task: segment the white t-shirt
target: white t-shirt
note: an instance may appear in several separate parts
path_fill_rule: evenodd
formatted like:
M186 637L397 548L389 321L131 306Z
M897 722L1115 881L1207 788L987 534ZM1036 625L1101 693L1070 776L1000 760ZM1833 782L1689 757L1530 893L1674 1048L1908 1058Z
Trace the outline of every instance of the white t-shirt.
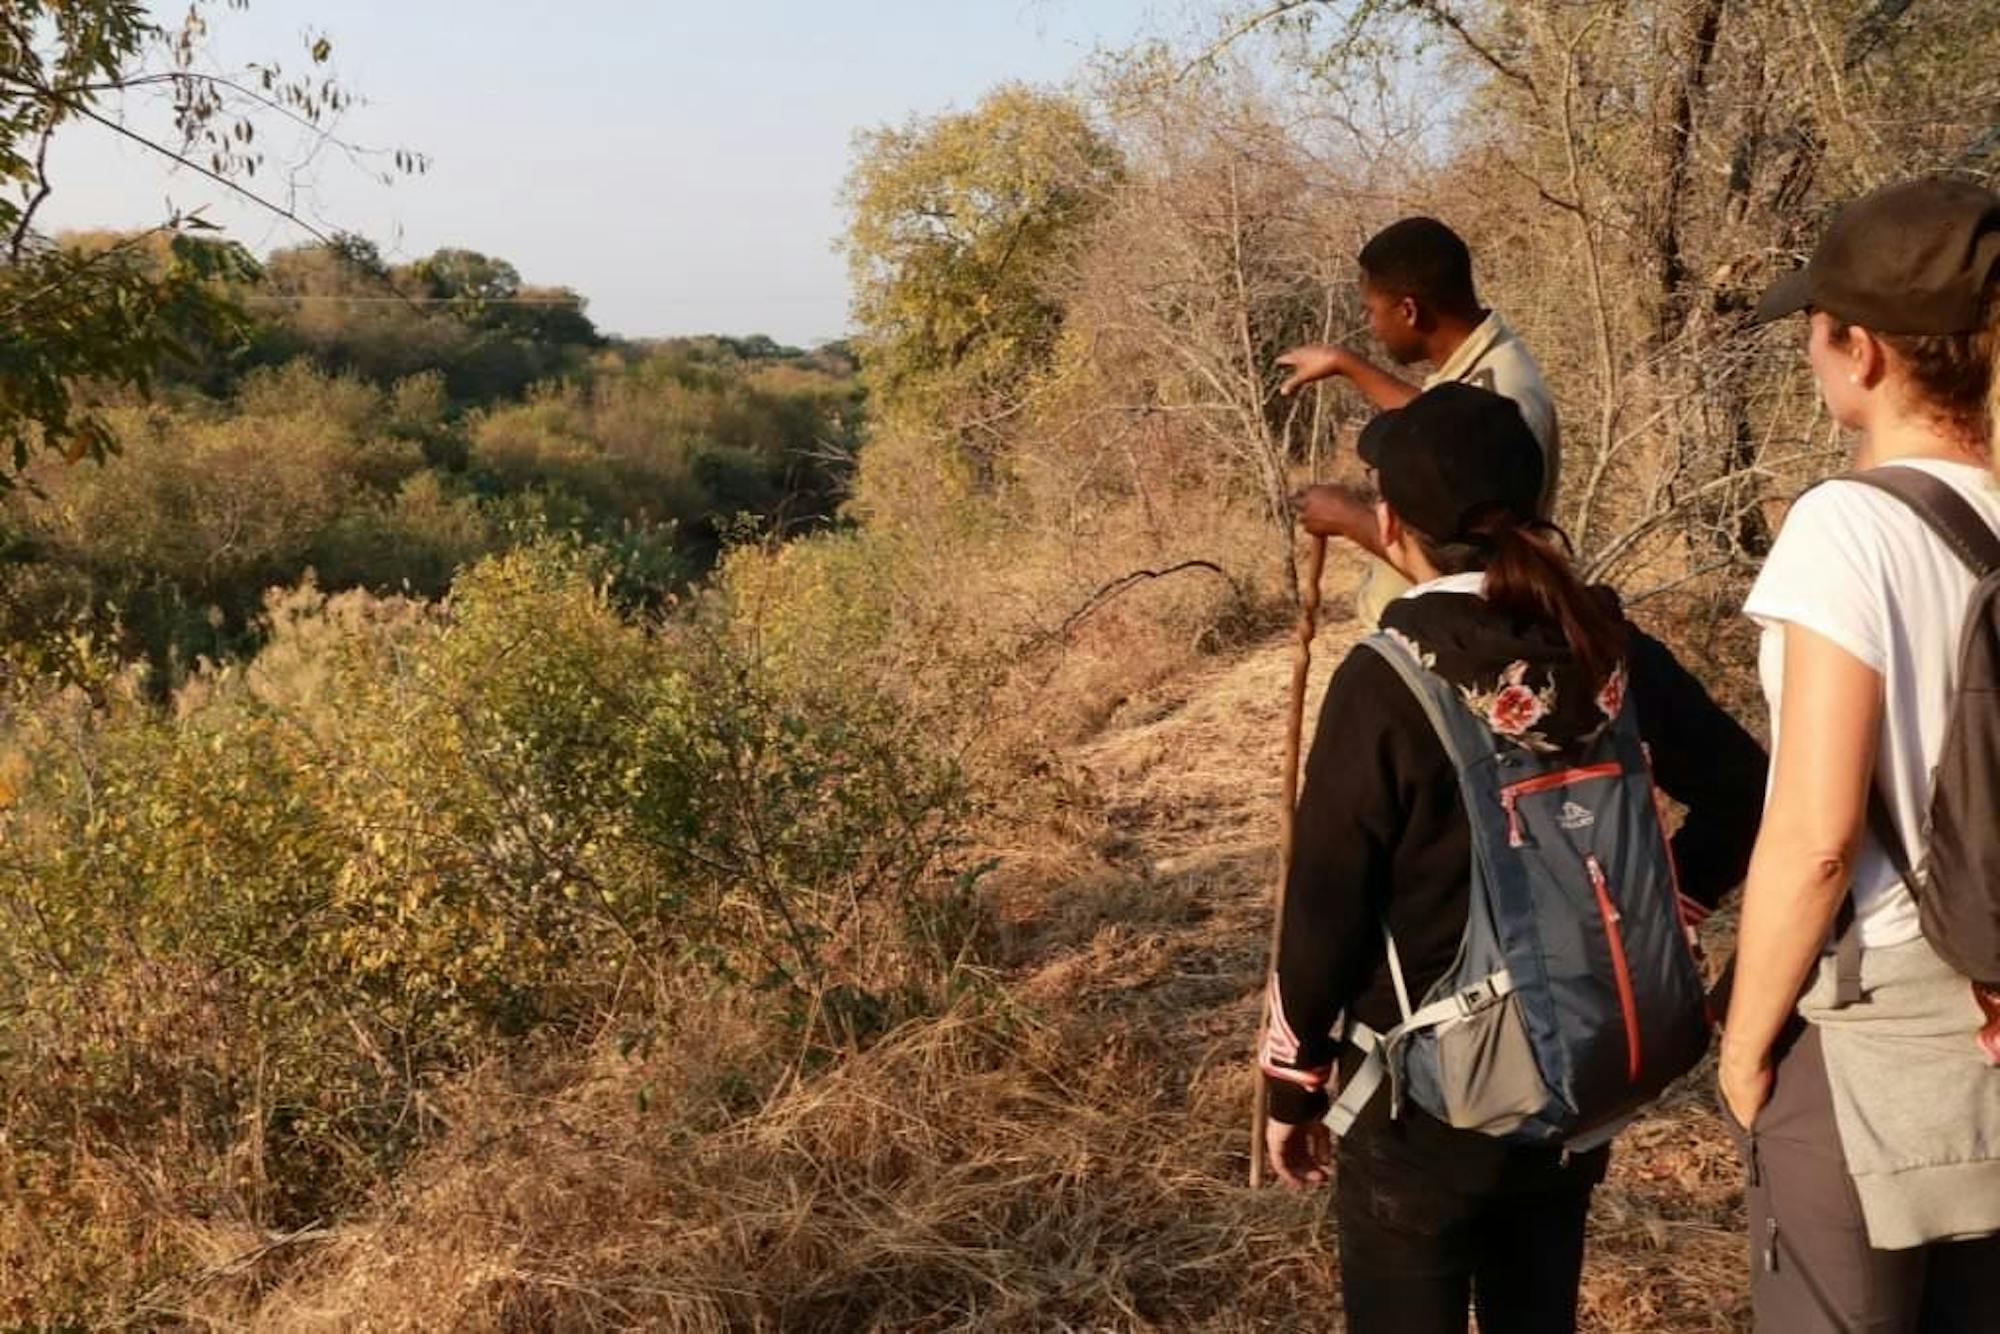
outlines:
M1831 640L1882 675L1886 694L1876 771L1907 849L1921 863L1931 780L1948 719L1961 633L1975 581L1964 565L1902 501L1862 484L1835 482L1812 489L1793 506L1744 609L1762 628L1759 671L1771 719L1774 750L1780 733L1785 623L1797 624ZM1912 940L1921 933L1915 904L1872 833L1865 833L1852 884L1863 945L1878 949ZM1898 461L1949 482L2000 529L2000 492L1988 470L1971 464L1926 459Z

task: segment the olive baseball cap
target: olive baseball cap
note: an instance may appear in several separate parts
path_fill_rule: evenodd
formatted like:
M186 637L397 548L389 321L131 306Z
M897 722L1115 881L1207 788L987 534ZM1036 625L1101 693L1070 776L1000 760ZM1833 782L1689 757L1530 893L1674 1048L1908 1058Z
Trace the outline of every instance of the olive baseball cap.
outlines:
M1984 318L1989 285L2000 272L2000 195L1969 180L1934 175L1880 188L1840 208L1805 266L1778 279L1756 305L1755 320L1763 323L1809 309L1822 309L1844 321L1882 334L1945 335L1976 331Z
M1376 472L1381 495L1407 523L1432 540L1448 543L1466 537L1469 525L1491 510L1509 511L1526 523L1537 516L1545 468L1541 449L1514 400L1466 383L1446 382L1422 393L1402 407L1379 414L1366 425L1356 445L1359 454Z

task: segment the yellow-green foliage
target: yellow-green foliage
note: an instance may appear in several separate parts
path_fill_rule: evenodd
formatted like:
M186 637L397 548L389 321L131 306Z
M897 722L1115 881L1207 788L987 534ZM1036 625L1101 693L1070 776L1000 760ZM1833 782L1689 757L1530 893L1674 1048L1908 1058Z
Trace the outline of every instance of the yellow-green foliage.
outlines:
M107 409L122 451L103 465L40 461L26 487L0 494L0 640L43 639L80 618L153 666L155 693L181 678L196 658L233 659L255 648L254 619L267 589L315 574L319 587L442 596L461 565L553 530L601 544L614 554L621 598L655 606L705 568L741 515L760 525L824 523L833 513L860 423L852 370L842 358L773 351L769 362L743 359L761 345L693 342L603 355L582 379L543 386L526 401L454 418L443 374L428 371L385 387L300 362L250 372L228 402L183 395L171 405Z
M871 655L893 642L898 625L899 586L911 575L906 549L891 536L846 531L771 548L748 545L729 551L718 570L718 583L730 599L732 613L754 638L767 664L790 680L804 680L828 671L853 671Z
M1118 150L1092 124L1084 107L1072 98L1009 84L990 93L974 108L864 135L845 189L852 216L845 242L855 289L854 311L872 387L890 404L931 412L943 401L1010 383L1041 360L1060 325L1060 307L1047 286L1053 270L1119 170Z
M447 249L410 264L389 266L371 241L348 235L331 244L313 243L274 252L265 266L262 283L246 290L260 319L241 358L253 365L280 364L301 357L382 386L419 373L435 373L453 403L470 406L518 397L534 382L574 372L603 341L585 315L583 299L569 289L529 287L508 261L460 249ZM210 378L227 378L227 367L213 367Z
M173 408L119 408L108 414L122 446L120 455L100 465L44 461L30 474L34 485L5 495L0 524L25 560L0 568L8 638L33 639L72 616L111 617L127 648L147 653L157 665L198 654L217 657L233 649L268 587L296 582L309 567L333 588L360 585L441 594L455 568L494 545L475 499L428 467L428 442L446 431L436 377L423 376L385 391L300 364L248 376L234 405L191 403Z
M506 489L541 486L566 492L600 518L708 527L741 513L774 514L787 501L800 518L827 513L858 426L852 379L820 369L782 365L744 373L669 353L601 371L587 379L544 386L525 402L482 414L471 430L471 463Z
M651 628L624 618L608 598L601 561L567 543L543 542L471 567L444 606L304 589L270 601L268 648L249 666L200 672L165 713L138 697L129 674L84 650L85 684L59 689L13 677L0 725L12 800L0 814L0 898L8 915L0 956L8 1098L0 1135L7 1180L38 1183L0 1203L0 1269L67 1254L47 1281L79 1303L108 1266L185 1265L169 1239L92 1231L86 1181L155 1182L196 1211L276 1226L306 1223L369 1190L434 1125L428 1090L505 1039L550 1026L624 1024L659 1033L695 1021L717 987L759 995L770 1023L811 1024L812 1042L856 1042L936 991L966 940L965 886L948 865L964 800L957 771L889 702L853 681L786 681L698 622ZM5 1227L8 1210L37 1218L33 1234Z

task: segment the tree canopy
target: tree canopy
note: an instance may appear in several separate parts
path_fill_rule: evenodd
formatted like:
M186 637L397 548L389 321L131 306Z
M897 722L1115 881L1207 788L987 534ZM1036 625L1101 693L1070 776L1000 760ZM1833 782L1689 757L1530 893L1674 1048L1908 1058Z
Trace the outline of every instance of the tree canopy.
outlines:
M1011 84L993 92L972 109L864 134L845 191L852 218L845 243L854 285L854 316L871 385L888 400L1005 384L1045 356L1060 325L1061 309L1045 286L1060 254L1119 173L1119 155L1074 99Z

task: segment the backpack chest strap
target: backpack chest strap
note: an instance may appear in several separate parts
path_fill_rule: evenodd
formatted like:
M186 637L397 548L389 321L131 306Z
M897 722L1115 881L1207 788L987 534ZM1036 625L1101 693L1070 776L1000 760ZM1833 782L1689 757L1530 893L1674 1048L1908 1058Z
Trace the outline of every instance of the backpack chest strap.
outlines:
M1351 1025L1346 1039L1364 1054L1361 1066L1346 1083L1324 1118L1334 1137L1344 1136L1387 1079L1391 1086L1392 1117L1400 1113L1398 1072L1394 1064L1396 1050L1405 1039L1419 1032L1471 1018L1475 1014L1510 994L1515 989L1511 973L1503 969L1455 994L1424 1005L1386 1033L1379 1033L1358 1021Z

